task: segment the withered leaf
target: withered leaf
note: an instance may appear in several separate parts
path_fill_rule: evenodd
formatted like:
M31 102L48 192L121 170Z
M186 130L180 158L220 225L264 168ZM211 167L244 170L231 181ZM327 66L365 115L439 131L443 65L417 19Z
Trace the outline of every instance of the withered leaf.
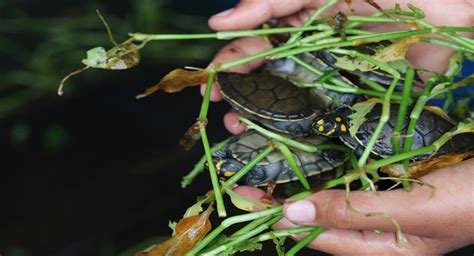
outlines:
M169 239L157 245L140 252L136 253L136 256L174 256L183 255L194 247L197 243L203 239L205 235L211 230L211 224L209 220L209 217L213 210L212 205L210 205L207 210L198 215L193 216L181 219L175 227L176 234Z
M209 72L207 69L197 70L193 70L175 69L163 77L159 83L153 86L148 88L144 93L136 96L137 99L145 97L157 91L161 90L168 93L173 93L178 92L188 87L195 86L207 82L209 74Z
M200 138L200 129L207 126L207 122L198 120L191 127L186 130L185 134L181 137L179 141L179 145L185 149L186 151L190 150L193 146Z
M382 62L386 63L402 59L405 59L406 53L408 50L410 45L419 41L421 37L417 36L413 36L406 38L402 39L397 42L390 45L384 48L380 51L375 54L374 58Z

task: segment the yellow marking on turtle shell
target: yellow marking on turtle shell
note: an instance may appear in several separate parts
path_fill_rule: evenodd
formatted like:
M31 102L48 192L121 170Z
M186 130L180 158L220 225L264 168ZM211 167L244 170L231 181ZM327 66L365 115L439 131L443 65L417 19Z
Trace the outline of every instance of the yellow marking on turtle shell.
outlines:
M324 127L323 126L319 126L318 130L319 132L323 132L324 131Z
M223 176L224 175L226 177L230 177L234 175L234 172L224 172Z
M336 122L341 122L342 120L342 118L341 117L337 117L335 118Z
M347 132L347 128L343 123L340 127L340 130L343 132Z
M324 124L325 120L324 122L324 119L321 119L317 121L316 124L320 125Z

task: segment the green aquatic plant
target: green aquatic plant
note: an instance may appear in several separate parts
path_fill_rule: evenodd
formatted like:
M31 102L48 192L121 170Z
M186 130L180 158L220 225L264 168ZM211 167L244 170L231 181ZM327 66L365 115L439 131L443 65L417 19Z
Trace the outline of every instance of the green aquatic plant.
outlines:
M89 51L80 72L88 68L125 69L136 65L140 59L139 52L154 41L212 39L222 40L251 36L270 36L276 34L289 33L289 39L281 45L254 55L193 71L176 70L167 75L162 81L138 97L143 97L157 91L176 92L193 85L207 83L197 121L187 132L182 143L187 146L200 139L203 146L204 156L190 173L182 181L182 187L189 185L195 177L207 167L212 185L212 192L208 193L206 204L216 205L218 216L225 219L193 247L185 255L228 255L240 251L261 249L261 242L268 240L275 241L278 253L282 254L281 239L304 233L309 234L284 254L294 255L327 228L323 227L305 227L275 231L267 230L283 217L281 204L274 206L242 199L231 190L233 185L269 154L277 150L282 154L293 169L305 192L293 196L291 200L299 200L311 194L312 187L300 169L292 153L292 149L310 152L326 149L335 149L352 153L344 175L323 184L320 188L326 189L345 184L347 208L355 213L367 216L384 216L391 220L397 228L397 239L403 241L399 224L387 213L363 213L351 207L349 198L350 184L360 179L361 185L358 190L375 189L375 183L381 180L379 168L402 161L405 173L399 178L391 178L402 183L408 191L413 180L408 171L410 158L429 152L435 152L455 135L474 132L474 121L470 118L444 134L431 145L411 151L414 129L427 101L438 97L451 98L453 88L468 86L470 80L454 84L453 77L458 74L463 56L474 53L473 40L459 35L454 32L474 32L474 28L464 27L433 26L425 21L423 11L409 4L409 11L404 11L397 5L392 9L377 12L370 16L360 16L348 15L344 24L334 27L329 18L320 18L321 14L338 1L330 0L323 5L300 27L266 28L242 31L233 31L199 34L155 34L133 33L123 43L118 43L110 36L113 45L112 49L94 48ZM299 87L320 88L341 92L362 95L375 98L371 103L360 107L353 117L352 134L356 133L365 115L376 104L382 104L381 116L371 138L367 143L360 157L356 157L353 150L344 146L328 143L315 146L302 143L264 128L244 117L239 120L271 140L262 150L231 178L220 183L213 160L212 153L226 145L226 141L211 147L206 128L209 121L207 117L210 105L211 88L217 73L262 58L272 59L290 58L320 79L311 83L295 83ZM345 48L389 39L398 41L398 55L404 56L410 44L421 41L455 49L458 53L452 58L448 71L444 74L432 75L421 93L412 91L416 70L403 62L401 58L388 55L389 59L369 55ZM386 88L375 82L364 80L369 88L361 89L335 77L333 72L324 72L298 58L298 54L323 50L351 60L357 60L365 66L355 68L382 71L390 75L391 79L390 85ZM369 158L383 128L389 120L392 102L400 105L392 137L394 156L368 162ZM373 32L362 30L360 26L368 22L413 24L412 29L390 32ZM229 195L233 202L253 210L257 206L265 208L261 211L228 217L223 195ZM230 228L241 223L248 223L227 237L222 233ZM402 134L403 119L409 111L410 120L406 134ZM404 78L403 90L396 93L395 88L401 78ZM66 79L78 72L73 72L62 81L58 92L62 94L62 87ZM426 38L427 34L438 34L439 38ZM201 212L193 210L195 216ZM198 208L202 210L202 200Z

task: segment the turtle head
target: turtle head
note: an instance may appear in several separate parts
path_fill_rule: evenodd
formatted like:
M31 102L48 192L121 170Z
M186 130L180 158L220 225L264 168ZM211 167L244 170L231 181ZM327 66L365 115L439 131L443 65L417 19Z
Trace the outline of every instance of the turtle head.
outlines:
M216 170L219 176L225 178L223 179L227 179L231 177L244 166L243 164L236 160L230 157L214 157L213 161L216 168Z
M316 118L312 124L311 131L312 134L320 135L330 137L338 137L343 135L348 132L348 128L346 118L337 114L325 114L327 115L322 115Z

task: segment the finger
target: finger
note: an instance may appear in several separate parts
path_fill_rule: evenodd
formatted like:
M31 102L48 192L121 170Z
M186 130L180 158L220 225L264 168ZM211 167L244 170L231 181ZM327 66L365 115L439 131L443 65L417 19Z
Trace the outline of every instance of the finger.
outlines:
M211 91L210 100L214 102L220 101L223 99L222 94L221 94L217 85L217 84L214 83L212 86ZM201 95L204 96L207 84L201 84L200 91Z
M320 234L319 236L308 244L309 248L335 255L433 255L448 251L454 248L448 248L438 240L418 237L417 236L405 235L403 244L399 243L396 237L395 233L375 233L371 231L342 230L340 229L329 229ZM291 222L283 220L275 225L280 229L287 229L293 227L291 224L287 226L286 224ZM292 238L298 242L303 239L307 234L302 234Z
M221 64L245 57L253 55L271 48L270 44L261 38L242 38L234 41L220 50L211 63ZM225 71L229 71L241 73L247 73L260 66L261 66L264 60L258 60L240 65L227 70ZM222 96L216 84L214 84L211 93L211 101L218 101L222 100ZM201 85L201 95L204 95L206 85Z
M382 213L391 215L400 222L403 222L405 217L401 209L405 210L412 205L412 201L409 196L401 196L407 192L401 191L375 192L356 191L350 193L349 200L353 209L357 209L358 213L347 207L345 197L345 191L339 190L329 190L316 193L306 199L291 203L286 203L284 207L285 217L296 224L303 225L324 226L341 229L366 230L380 229L391 232L395 232L396 228L390 218L372 213Z
M223 30L251 29L259 25L272 18L276 18L290 15L299 11L304 8L306 1L302 0L241 0L237 6L233 8L215 15L209 19L209 26L213 29L218 31Z
M209 21L209 25L212 29L220 31L226 30L250 29L259 25L272 18L279 18L284 17L285 23L291 25L300 25L310 17L314 12L314 10L324 4L326 0L258 0L241 0L237 6L213 16ZM332 16L339 12L361 15L368 15L378 10L375 7L362 0L356 0L352 1L340 1L333 6L321 15L321 17ZM393 8L395 4L401 0L389 0L387 1L379 1L380 7L384 9Z
M433 191L427 186L414 185L412 191L405 191L401 189L390 191L369 192L365 191L355 191L350 193L349 201L353 209L347 207L345 199L345 191L339 190L329 190L316 193L304 200L298 201L293 203L289 202L285 204L284 209L285 217L297 224L302 225L327 226L340 229L371 230L378 228L384 231L393 232L397 230L392 220L396 220L401 226L402 232L428 237L439 235L439 227L445 227L444 232L467 232L461 228L469 224L461 224L468 216L472 216L470 207L459 207L469 200L464 193L458 191L464 191L471 185L470 180L474 173L473 160L468 160L455 165L437 170L423 177L424 181L437 187L433 197ZM445 183L455 184L450 186ZM381 217L380 213L386 215Z
M261 189L255 187L247 186L237 186L233 191L242 196L250 200L258 201L259 200L266 195L265 191L264 191Z
M263 198L267 196L267 193L261 189L255 187L245 186L237 186L237 187L232 190L241 196L242 196L250 200L255 201L259 201ZM255 206L253 210L256 211L264 210L265 208L264 207L257 204ZM274 206L279 204L277 200L273 198L271 198L271 202Z
M238 120L239 114L239 113L235 111L231 111L224 115L224 125L229 132L236 135L243 133L247 128L246 124L243 123Z

